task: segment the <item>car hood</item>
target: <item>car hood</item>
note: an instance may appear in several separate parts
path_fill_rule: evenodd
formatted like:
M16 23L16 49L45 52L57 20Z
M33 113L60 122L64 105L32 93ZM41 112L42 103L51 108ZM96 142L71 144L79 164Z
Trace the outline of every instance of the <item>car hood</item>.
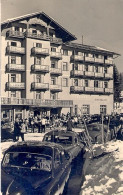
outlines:
M18 168L6 169L4 167L4 171L2 168L1 175L1 191L4 193L8 191L10 191L12 192L7 194L14 194L15 192L15 190L19 190L23 191L27 189L31 189L34 190L38 188L38 187L42 185L42 186L46 183L50 181L51 177L51 173L42 171L36 171L32 170L32 171L28 169L26 170L25 168L25 170L21 168L17 169Z

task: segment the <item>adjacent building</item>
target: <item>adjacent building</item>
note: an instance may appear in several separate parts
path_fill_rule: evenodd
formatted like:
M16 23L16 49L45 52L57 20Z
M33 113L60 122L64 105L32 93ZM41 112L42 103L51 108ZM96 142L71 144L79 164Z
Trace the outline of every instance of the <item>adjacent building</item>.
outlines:
M17 115L22 118L26 118L30 116L44 113L48 115L53 114L58 114L70 112L71 115L84 114L98 114L102 113L109 114L113 111L113 57L119 55L115 53L98 47L85 45L74 43L72 41L76 40L76 37L43 12L31 14L8 20L2 23L1 30L1 42L2 46L1 55L1 104L2 118L8 117L13 121Z

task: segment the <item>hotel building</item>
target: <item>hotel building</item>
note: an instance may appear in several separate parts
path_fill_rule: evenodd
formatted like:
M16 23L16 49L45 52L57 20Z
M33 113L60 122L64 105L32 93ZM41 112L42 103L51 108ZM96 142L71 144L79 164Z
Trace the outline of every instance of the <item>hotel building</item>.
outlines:
M23 118L28 118L29 115L35 115L43 113L50 114L58 114L70 112L71 115L78 114L98 114L102 113L109 114L113 111L113 58L119 55L115 53L98 47L85 45L75 43L71 42L77 38L69 32L50 17L43 12L31 14L8 20L2 23L1 28L1 44L2 46L1 53L1 106L2 118L8 117L13 121L17 115Z

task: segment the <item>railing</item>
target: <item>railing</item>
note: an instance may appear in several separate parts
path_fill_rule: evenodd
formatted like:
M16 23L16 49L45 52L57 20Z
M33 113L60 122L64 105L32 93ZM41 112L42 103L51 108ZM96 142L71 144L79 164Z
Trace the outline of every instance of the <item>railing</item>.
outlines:
M24 33L19 31L11 30L10 29L7 33L7 36L11 37L24 38Z
M8 82L7 81L6 86L8 90L15 89L16 89L20 90L25 89L25 83L21 82Z
M104 91L105 89L105 93L113 93L113 88L105 88Z
M22 65L18 64L7 64L7 66L6 67L8 71L25 71L25 65L21 64Z
M12 53L26 54L25 53L25 48L21 47L11 46L7 46L7 52Z
M79 93L84 92L84 87L82 86L71 86L70 89L71 92L78 92Z
M49 66L47 65L32 65L31 69L32 67L32 71L40 72L44 72L45 73L49 72Z
M94 89L95 92L104 92L104 88L100 88L96 87Z
M62 54L59 52L52 52L51 50L50 56L55 58L62 59Z
M27 37L32 38L44 40L50 40L50 37L46 34L39 34L28 32L26 34Z
M51 74L55 74L62 75L62 69L60 68L51 68L50 71Z
M109 73L105 73L105 78L113 78L113 74Z
M71 100L50 100L44 99L38 100L34 99L30 99L20 98L22 99L16 98L11 98L1 97L1 105L27 105L34 106L53 107L67 107L65 108L73 107L73 101Z
M107 59L106 61L105 59L105 64L113 64L113 60Z
M45 55L49 55L49 49L47 48L43 48L33 47L31 51L32 51L32 54L36 54Z
M92 62L94 62L94 58L92 57L85 57L85 61Z
M85 71L85 76L94 76L94 72L89 71Z
M80 70L73 70L70 72L71 76L79 76L80 77L84 75L84 71Z
M53 91L61 92L62 90L62 86L57 84L53 85L51 83L50 88L50 90Z
M104 63L104 59L99 58L95 58L95 62L100 63Z
M104 73L96 72L95 73L95 77L104 77Z
M34 90L49 90L49 83L38 83L34 82L31 84L31 88Z
M71 58L71 60L79 61L83 61L84 60L84 56L78 55L72 55Z
M50 37L50 42L53 43L58 44L62 44L62 39L60 38L54 37Z
M85 91L90 91L88 92L94 91L94 87L85 87Z

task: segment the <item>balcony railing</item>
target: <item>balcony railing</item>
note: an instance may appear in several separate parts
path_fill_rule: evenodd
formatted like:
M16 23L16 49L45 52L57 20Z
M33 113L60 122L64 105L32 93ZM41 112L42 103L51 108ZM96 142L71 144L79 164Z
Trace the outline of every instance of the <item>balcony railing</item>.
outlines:
M94 58L92 57L86 57L85 55L85 61L90 62L94 62Z
M25 71L25 65L21 64L22 65L18 64L7 64L6 68L8 72L9 71Z
M31 85L31 89L34 90L45 90L43 91L49 90L49 83L41 83L33 82Z
M85 76L95 77L94 76L94 72L89 71L85 71Z
M71 60L78 61L84 61L84 56L78 55L72 55L71 58Z
M8 54L9 53L12 53L25 54L25 48L21 47L11 46L7 46L6 50Z
M32 54L36 55L34 54L47 56L49 55L49 49L47 48L43 48L33 47L31 51L32 53Z
M62 69L60 68L51 68L50 70L50 74L58 75L62 75Z
M52 100L42 99L38 100L34 99L30 99L20 98L22 99L16 98L11 98L1 97L1 105L27 105L32 106L47 107L59 107L68 108L73 107L73 101L71 100Z
M25 83L21 82L7 82L6 85L6 90L24 90L25 88Z
M62 39L60 38L54 37L50 37L50 42L56 44L61 45L62 43Z
M74 77L83 77L84 75L84 71L80 70L71 70L70 75Z
M107 59L106 61L105 59L105 64L111 64L112 65L113 64L113 60Z
M95 73L95 77L104 77L104 73L96 72Z
M31 67L32 71L37 72L48 73L49 71L49 66L47 65L32 65Z
M50 40L50 37L46 34L40 34L28 32L27 31L26 36L29 38L37 39L44 40Z
M7 33L7 36L10 37L20 38L24 38L24 33L19 31L11 30L10 29Z
M85 87L85 92L93 92L94 91L94 87Z
M113 88L106 88L104 89L105 93L113 93Z
M82 86L71 86L70 88L70 92L73 93L83 93L84 91L84 87Z
M104 88L100 88L96 87L94 89L95 92L104 92Z
M50 88L50 90L54 92L62 92L62 86L57 84L53 85L51 83Z
M113 74L109 73L105 73L105 78L113 78Z
M52 52L51 50L50 57L60 59L62 59L62 54L59 52Z
M95 62L103 64L101 63L104 63L104 59L99 58L95 58Z

